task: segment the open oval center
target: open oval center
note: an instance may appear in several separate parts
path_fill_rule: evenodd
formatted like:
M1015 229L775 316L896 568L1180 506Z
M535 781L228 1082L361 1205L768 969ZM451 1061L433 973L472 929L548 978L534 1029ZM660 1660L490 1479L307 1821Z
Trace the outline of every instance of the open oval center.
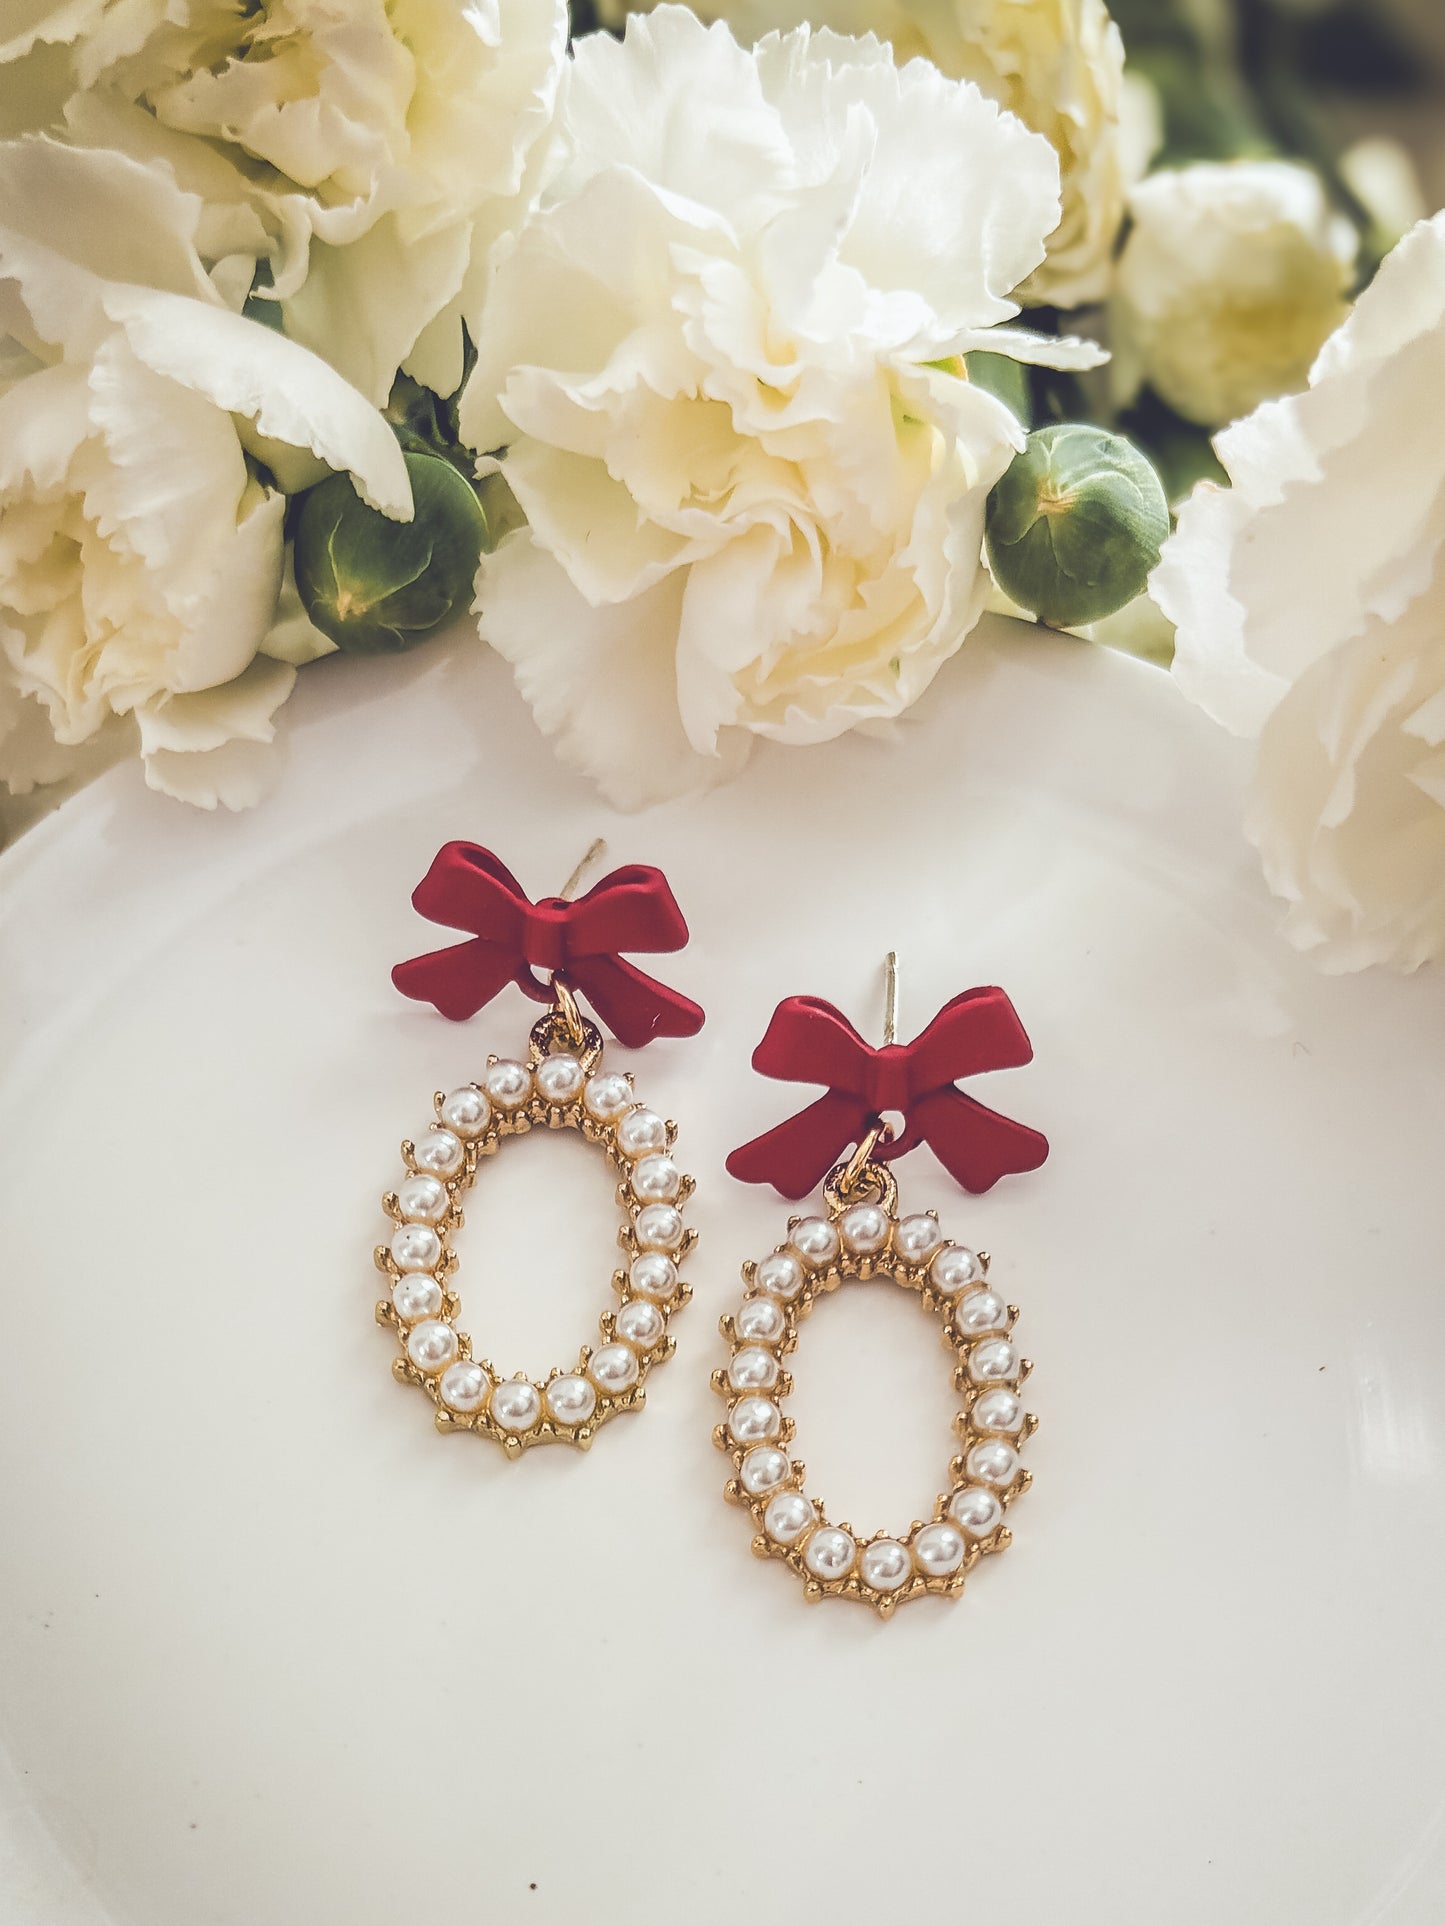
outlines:
M519 1370L542 1379L553 1365L572 1368L581 1344L595 1343L598 1312L612 1301L611 1278L622 1258L616 1239L621 1218L616 1199L617 1173L603 1150L573 1129L538 1128L503 1141L495 1155L481 1159L474 1185L463 1196L464 1225L453 1241L460 1265L452 1281L461 1302L456 1324L471 1335L473 1356L490 1358L505 1376Z
M862 1282L849 1281L820 1301L799 1331L797 1348L786 1361L795 1385L787 1405L798 1431L791 1452L807 1464L807 1492L824 1503L830 1520L847 1520L860 1532L904 1530L913 1518L929 1518L936 1495L949 1490L948 1464L961 1445L951 1425L960 1403L951 1381L955 1357L939 1344L939 1326L913 1292L901 1290L885 1277Z

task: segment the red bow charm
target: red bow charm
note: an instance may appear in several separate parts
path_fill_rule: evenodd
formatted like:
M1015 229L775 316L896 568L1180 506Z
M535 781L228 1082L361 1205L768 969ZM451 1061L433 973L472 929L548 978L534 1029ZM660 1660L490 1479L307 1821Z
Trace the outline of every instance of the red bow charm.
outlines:
M498 857L474 844L456 841L442 847L411 900L427 920L472 933L474 939L397 964L391 980L405 995L433 1003L442 1014L457 1021L473 1016L511 980L536 1002L551 1002L550 974L555 973L585 996L603 1022L626 1046L639 1047L658 1035L690 1036L701 1028L705 1016L700 1006L624 961L621 952L673 952L688 942L687 926L661 870L636 864L612 871L576 901L548 897L533 904Z
M815 1188L851 1144L860 1143L884 1111L902 1112L905 1127L898 1139L879 1144L874 1156L890 1162L925 1140L964 1190L985 1192L1003 1175L1037 1169L1048 1155L1048 1141L1039 1133L984 1107L955 1087L959 1078L1030 1062L1033 1049L1008 997L999 987L971 989L952 999L912 1044L871 1048L836 1007L816 997L793 997L780 1002L751 1062L762 1074L783 1080L827 1085L827 1094L782 1124L731 1153L726 1163L730 1173L744 1182L769 1182L784 1195L797 1200Z

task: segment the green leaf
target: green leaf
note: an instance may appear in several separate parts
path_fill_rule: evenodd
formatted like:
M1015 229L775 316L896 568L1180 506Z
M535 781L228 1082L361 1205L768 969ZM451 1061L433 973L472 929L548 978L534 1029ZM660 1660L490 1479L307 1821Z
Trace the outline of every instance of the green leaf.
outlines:
M408 451L404 456L416 508L412 522L397 522L364 504L347 474L334 474L304 494L295 523L294 557L297 588L310 619L344 651L359 654L396 653L412 647L469 605L481 552L492 543L487 516L474 486L439 454Z
M282 303L270 298L253 293L247 296L242 308L243 315L279 333L285 334Z
M397 372L383 414L405 447L419 442L435 452L441 453L448 438L440 421L438 398L431 390L404 373Z
M985 537L990 565L999 584L1014 601L1056 628L1076 627L1108 616L1142 592L1169 530L1169 514L1160 480L1145 456L1125 438L1087 423L1060 423L1037 429L988 497Z
M1171 509L1176 509L1201 479L1228 486L1228 476L1214 450L1210 431L1177 415L1147 386L1133 406L1120 417L1117 425L1146 456L1158 473Z
M1025 428L1031 427L1033 419L1033 402L1029 371L1023 363L1008 355L978 351L964 357L968 379L993 395L1007 407Z

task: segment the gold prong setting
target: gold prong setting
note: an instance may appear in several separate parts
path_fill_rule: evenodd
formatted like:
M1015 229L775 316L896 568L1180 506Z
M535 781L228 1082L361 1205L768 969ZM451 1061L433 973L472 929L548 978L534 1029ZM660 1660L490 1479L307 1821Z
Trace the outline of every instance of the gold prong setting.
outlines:
M616 1415L643 1407L647 1373L674 1354L668 1320L692 1295L680 1268L697 1239L682 1217L695 1183L672 1159L677 1127L640 1102L630 1075L604 1069L602 1036L590 1022L570 1037L552 1010L533 1029L525 1061L490 1057L481 1080L434 1095L435 1124L401 1146L407 1175L382 1201L393 1231L373 1255L389 1292L376 1306L376 1321L392 1328L399 1346L392 1373L432 1399L436 1429L491 1438L510 1458L537 1444L560 1443L587 1450L598 1429ZM473 1357L471 1338L455 1324L461 1305L451 1283L459 1261L451 1240L463 1222L461 1203L483 1163L505 1140L538 1127L571 1128L602 1149L618 1172L619 1234L624 1261L611 1278L617 1300L599 1318L599 1343L581 1347L575 1367L555 1367L545 1379L502 1375L490 1359Z
M842 1596L870 1606L886 1619L903 1603L927 1595L957 1596L978 1560L1006 1548L1011 1538L1004 1515L1031 1482L1018 1453L1038 1421L1024 1409L1020 1391L1032 1368L1012 1340L1017 1307L1005 1303L988 1284L988 1256L947 1239L933 1212L898 1218L889 1202L847 1203L830 1193L827 1215L789 1218L787 1239L766 1258L743 1266L746 1294L739 1308L719 1321L731 1355L711 1381L729 1408L713 1439L734 1465L724 1496L751 1513L754 1554L784 1562L799 1576L809 1601ZM796 1430L783 1408L794 1381L784 1365L814 1304L846 1282L885 1277L916 1293L923 1308L938 1319L962 1404L954 1422L961 1448L949 1466L950 1486L906 1533L859 1535L849 1523L830 1523L824 1504L804 1491L806 1466L790 1454Z

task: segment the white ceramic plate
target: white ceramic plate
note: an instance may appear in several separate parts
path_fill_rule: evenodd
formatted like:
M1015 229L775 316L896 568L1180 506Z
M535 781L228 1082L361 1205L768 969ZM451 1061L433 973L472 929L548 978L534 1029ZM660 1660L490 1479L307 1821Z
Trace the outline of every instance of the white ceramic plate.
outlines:
M997 622L973 640L897 738L759 756L733 788L636 819L615 818L549 757L497 662L462 644L395 664L327 664L302 678L280 792L254 814L210 820L146 793L133 769L107 776L0 861L0 1171L6 1251L0 1377L0 1700L6 1926L411 1926L422 1919L737 1926L743 1921L1007 1920L1058 1926L1437 1926L1445 1910L1444 1317L1445 982L1322 978L1286 950L1238 827L1241 759L1152 669ZM754 1077L747 1058L779 996L820 992L877 1032L881 952L904 952L904 1035L969 983L1003 982L1033 1035L1037 1061L979 1091L1053 1138L1046 1169L969 1201L923 1150L899 1167L905 1202L990 1249L1033 1359L1034 1487L1012 1514L1016 1542L953 1602L911 1605L888 1624L853 1606L807 1607L789 1573L749 1556L746 1518L723 1504L709 1379L742 1258L772 1248L788 1207L723 1175L725 1151L806 1097ZM704 1035L639 1057L640 1087L679 1121L703 1236L675 1361L653 1375L647 1412L609 1427L589 1455L535 1451L514 1465L474 1438L438 1439L425 1401L392 1382L370 1257L401 1139L429 1115L430 1093L520 1045L535 1009L511 991L464 1029L397 997L388 966L440 940L407 903L436 846L456 835L495 845L535 895L552 891L599 830L617 859L661 862L693 923L693 946L661 968L709 1008ZM933 1324L883 1286L840 1294L806 1328L793 1404L813 1488L859 1525L905 1527L940 1489L953 1401ZM537 1133L485 1171L461 1234L463 1322L482 1350L541 1371L591 1335L613 1261L610 1182L578 1143Z

